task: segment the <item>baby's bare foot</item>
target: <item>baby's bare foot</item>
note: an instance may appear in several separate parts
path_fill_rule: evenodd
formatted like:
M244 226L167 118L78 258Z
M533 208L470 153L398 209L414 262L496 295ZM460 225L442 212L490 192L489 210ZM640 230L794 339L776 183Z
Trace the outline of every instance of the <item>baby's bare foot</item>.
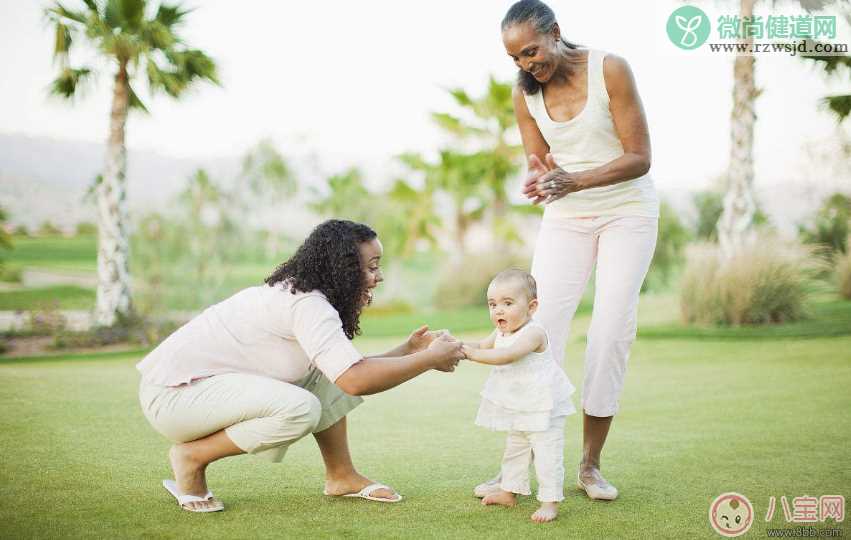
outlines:
M542 502L540 507L531 517L532 521L539 523L544 523L556 519L558 512L558 503L552 502Z
M500 505L508 507L512 507L516 505L516 497L514 493L508 492L500 489L499 491L489 494L482 499L482 505Z

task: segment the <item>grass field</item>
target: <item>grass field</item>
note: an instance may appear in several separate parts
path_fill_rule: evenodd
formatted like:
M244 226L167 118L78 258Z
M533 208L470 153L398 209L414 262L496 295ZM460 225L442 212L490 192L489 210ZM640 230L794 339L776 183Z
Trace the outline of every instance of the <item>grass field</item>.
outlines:
M81 310L93 309L95 301L95 290L74 285L56 285L54 286L42 287L0 292L0 310L39 310L48 309Z
M17 236L13 238L13 249L6 255L10 264L21 267L35 267L61 271L96 272L97 237L93 235L85 235L73 237L23 237Z
M770 524L763 522L769 497L841 494L851 499L851 392L851 336L772 339L744 335L733 340L677 335L669 328L652 339L640 339L634 347L624 395L604 456L604 472L622 490L619 500L609 503L588 501L572 484L580 451L580 418L570 417L567 430L565 501L558 521L541 526L528 521L536 502L528 496L514 509L483 507L471 495L472 486L497 471L503 436L474 427L473 420L487 368L464 363L455 374L430 373L389 392L372 397L349 417L353 455L361 471L398 489L407 499L397 506L322 497L323 467L313 440L301 440L277 466L244 455L210 466L209 483L228 508L221 514L195 515L180 511L159 484L169 473L165 458L168 444L146 424L136 400L137 376L133 366L142 353L0 361L2 456L0 467L0 538L493 538L718 538L706 521L709 504L717 495L731 490L746 495L753 504L757 518L747 537L764 537L766 526L787 527L779 510ZM568 349L567 372L576 385L581 383L583 318ZM396 339L357 339L363 351L377 351L395 344ZM849 521L836 525L847 536Z

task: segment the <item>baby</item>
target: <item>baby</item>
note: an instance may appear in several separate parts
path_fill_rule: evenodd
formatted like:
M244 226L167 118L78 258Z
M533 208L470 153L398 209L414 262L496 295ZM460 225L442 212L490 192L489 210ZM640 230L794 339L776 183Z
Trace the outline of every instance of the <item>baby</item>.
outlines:
M482 499L482 504L516 505L516 494L530 495L529 464L534 462L538 483L537 498L542 505L530 518L539 523L551 521L557 517L559 502L563 500L564 465L563 458L565 416L576 412L570 397L574 389L561 368L551 354L546 330L531 319L538 306L536 283L531 275L519 269L509 269L499 273L490 283L487 294L490 317L496 329L490 336L478 343L464 343L463 350L469 360L494 366L481 393L482 398L475 424L489 429L508 432L501 468L501 483Z

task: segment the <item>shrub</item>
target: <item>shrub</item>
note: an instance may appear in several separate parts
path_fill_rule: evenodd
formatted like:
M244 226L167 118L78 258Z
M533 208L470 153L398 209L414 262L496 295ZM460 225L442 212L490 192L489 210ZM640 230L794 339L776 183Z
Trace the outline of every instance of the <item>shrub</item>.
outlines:
M42 305L37 309L29 311L29 327L31 332L35 335L45 336L52 335L63 330L66 326L67 322L64 316L59 309L58 302L53 301Z
M788 244L763 234L752 244L728 260L723 259L716 246L698 245L689 250L681 291L681 308L684 321L690 323L729 325L753 325L786 322L803 319L806 315L806 302L811 291L811 284L819 265L811 250L797 244Z
M134 314L132 315L119 317L115 325L108 327L95 326L87 330L79 331L72 331L65 328L61 328L53 334L53 348L60 349L96 348L114 345L135 345L147 347L154 346L180 326L174 321L154 321Z
M23 269L18 266L0 264L0 281L11 283L21 283L23 279Z
M512 266L529 270L531 261L505 253L489 253L487 254L473 254L465 255L459 260L446 265L439 275L434 302L437 307L444 309L452 309L469 306L485 305L487 288L491 280L498 272Z
M713 241L717 240L717 223L723 210L723 199L721 194L715 191L704 191L693 194L692 201L696 209L697 215L695 226L695 236L700 239Z
M849 233L849 223L851 223L851 198L841 193L835 193L826 199L809 224L805 226L799 226L799 231L802 242L820 245L829 249L831 256L840 255L846 252Z
M75 230L75 234L78 236L92 236L97 234L97 225L91 222L81 222L76 225Z
M683 224L675 209L663 199L660 205L659 229L655 251L647 276L642 287L642 291L651 290L662 290L668 286L674 273L682 266L684 249L691 236L689 231Z

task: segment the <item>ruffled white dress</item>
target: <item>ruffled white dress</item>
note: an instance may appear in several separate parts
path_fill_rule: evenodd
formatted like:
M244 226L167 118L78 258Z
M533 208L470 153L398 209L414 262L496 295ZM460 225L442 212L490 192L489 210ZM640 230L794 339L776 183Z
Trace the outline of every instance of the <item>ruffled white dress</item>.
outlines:
M533 352L509 364L494 366L480 394L482 399L475 421L476 425L498 431L545 431L550 427L552 418L576 413L571 397L575 390L563 370L553 357L547 337L547 349L541 353ZM512 334L503 335L498 331L493 348L510 347L524 332L533 327L544 328L533 321Z

